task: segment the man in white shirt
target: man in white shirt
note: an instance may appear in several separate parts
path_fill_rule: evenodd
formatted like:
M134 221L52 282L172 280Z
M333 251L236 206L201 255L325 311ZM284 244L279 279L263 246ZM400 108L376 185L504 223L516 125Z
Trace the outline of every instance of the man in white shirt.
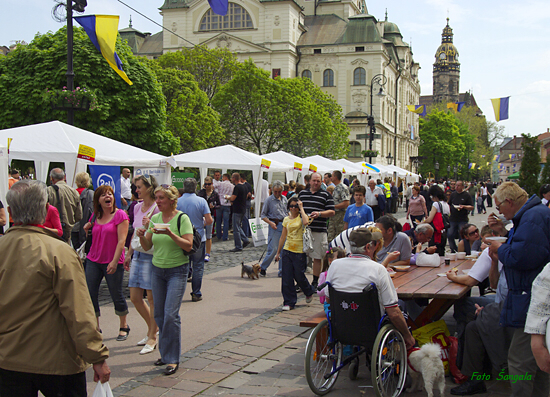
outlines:
M334 260L329 268L326 279L336 291L355 293L362 291L364 287L371 283L376 285L379 297L381 313L386 312L392 323L402 334L408 349L414 346L415 341L408 329L406 322L398 305L397 293L387 269L382 265L370 259L374 254L382 237L379 232L371 233L367 228L359 228L350 233L349 239L352 253L351 257ZM328 287L326 293L328 297Z
M378 206L378 201L377 197L384 194L380 188L376 186L376 183L374 179L370 179L368 183L368 188L366 189L365 202L368 206L370 206L373 211L375 221L381 216L381 212Z
M216 211L216 235L218 240L228 241L229 219L231 207L231 202L229 199L233 192L234 187L230 180L229 174L225 173L222 178L223 178L223 182L219 183L216 188L219 195L221 206ZM222 225L223 227L223 235L222 232Z
M127 168L123 168L121 176L121 203L122 205L120 209L127 210L131 201L132 196L131 189L131 171Z

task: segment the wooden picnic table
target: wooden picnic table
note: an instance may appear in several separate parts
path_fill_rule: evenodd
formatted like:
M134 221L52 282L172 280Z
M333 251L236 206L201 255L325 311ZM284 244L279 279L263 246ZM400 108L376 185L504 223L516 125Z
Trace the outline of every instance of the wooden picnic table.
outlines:
M436 321L440 319L456 301L466 295L472 287L452 282L446 277L441 277L437 275L444 273L453 268L458 268L459 274L463 274L462 270L466 270L471 268L476 260L453 260L449 266L443 264L436 268L428 267L420 267L413 265L405 272L396 272L393 278L393 282L399 298L404 299L427 298L432 299L413 323L409 318L409 325L414 329L422 326L428 323Z

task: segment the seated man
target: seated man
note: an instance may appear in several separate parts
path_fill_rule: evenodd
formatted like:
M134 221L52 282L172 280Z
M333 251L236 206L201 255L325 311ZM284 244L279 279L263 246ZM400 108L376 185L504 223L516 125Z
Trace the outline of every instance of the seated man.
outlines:
M376 285L379 298L381 313L386 312L393 325L400 331L403 336L408 349L414 346L415 341L408 329L406 322L398 305L397 293L387 269L382 265L377 263L371 259L379 247L382 236L377 232L372 233L365 228L360 228L351 232L349 238L352 253L351 257L334 260L330 266L327 275L327 280L337 291L354 293L362 291L364 287L371 283Z
M335 237L329 244L329 249L335 247L339 247L345 250L347 255L351 253L351 246L349 241L349 237L352 232L361 228L367 228L375 225L374 222L367 222L358 226L350 227Z
M433 235L434 231L433 227L429 224L425 223L422 223L417 225L416 229L410 229L402 233L406 234L409 237L413 251L413 255L419 244L429 243ZM438 248L436 246L432 246L427 248L423 252L430 254L434 254Z

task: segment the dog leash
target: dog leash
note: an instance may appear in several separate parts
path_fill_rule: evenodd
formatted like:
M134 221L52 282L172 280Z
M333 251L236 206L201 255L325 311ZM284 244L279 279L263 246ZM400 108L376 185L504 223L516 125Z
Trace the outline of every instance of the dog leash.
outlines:
M259 263L261 262L263 257L266 252L267 248L267 245L263 252L258 262Z

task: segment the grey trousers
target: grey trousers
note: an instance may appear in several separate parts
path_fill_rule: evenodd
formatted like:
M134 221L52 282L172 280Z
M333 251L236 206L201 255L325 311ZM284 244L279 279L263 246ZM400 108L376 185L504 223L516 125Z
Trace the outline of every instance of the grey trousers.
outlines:
M531 335L525 333L523 328L516 328L514 331L508 354L508 363L510 377L529 374L532 379L528 380L523 379L515 382L511 381L512 397L524 397L528 396L537 397L548 397L550 390L550 374L540 370L537 365L531 349L530 340L531 342Z

